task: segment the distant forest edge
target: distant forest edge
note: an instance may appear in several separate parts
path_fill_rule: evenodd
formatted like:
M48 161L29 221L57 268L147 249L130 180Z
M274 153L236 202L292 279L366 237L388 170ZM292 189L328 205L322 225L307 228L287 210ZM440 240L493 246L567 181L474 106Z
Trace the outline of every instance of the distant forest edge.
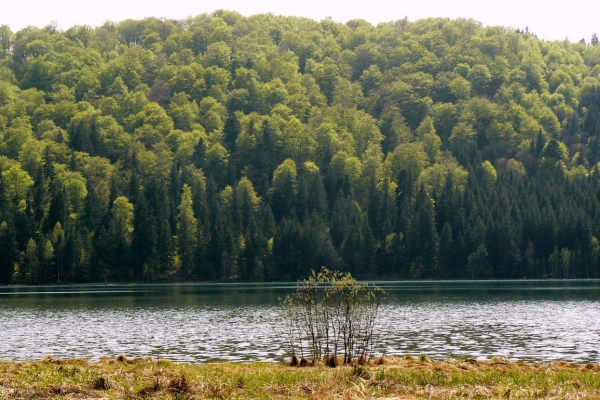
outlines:
M546 278L600 277L600 48L596 34L590 42L542 41L529 32L482 25L472 20L425 19L414 22L403 20L373 26L362 19L342 23L269 15L244 16L228 10L178 21L153 18L58 30L55 26L25 28L15 33L7 26L0 26L0 283L24 283L189 280L275 281L302 278L322 266L349 272L359 278L417 279Z

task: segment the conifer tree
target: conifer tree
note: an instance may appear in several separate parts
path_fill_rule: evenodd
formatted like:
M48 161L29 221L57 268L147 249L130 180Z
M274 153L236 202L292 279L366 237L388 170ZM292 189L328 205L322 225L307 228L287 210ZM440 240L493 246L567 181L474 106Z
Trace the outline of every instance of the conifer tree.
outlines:
M193 211L193 203L191 189L188 184L184 184L181 203L178 209L177 223L178 243L178 247L181 265L180 270L181 276L185 279L193 269L197 240L198 224Z

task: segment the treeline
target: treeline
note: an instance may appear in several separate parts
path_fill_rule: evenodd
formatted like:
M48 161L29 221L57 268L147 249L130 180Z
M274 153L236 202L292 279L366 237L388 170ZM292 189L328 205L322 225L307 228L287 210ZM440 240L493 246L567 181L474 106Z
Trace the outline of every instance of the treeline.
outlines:
M54 25L12 32L8 26L0 26L0 283L26 283L185 280L294 280L322 267L352 272L358 278L555 278L598 277L600 249L600 47L597 38L590 44L540 40L530 33L482 25L472 20L427 19L412 23L404 20L374 26L360 19L343 23L266 15L244 17L234 12L219 11L180 21L153 18L58 30Z

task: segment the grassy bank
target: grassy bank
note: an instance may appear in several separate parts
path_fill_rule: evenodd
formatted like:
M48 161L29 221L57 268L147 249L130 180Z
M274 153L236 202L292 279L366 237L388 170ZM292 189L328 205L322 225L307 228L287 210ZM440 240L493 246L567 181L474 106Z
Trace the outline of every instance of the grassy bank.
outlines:
M561 362L546 364L511 362L505 359L479 361L471 359L438 361L418 357L387 358L379 365L331 368L320 366L300 368L281 364L253 363L216 363L204 365L191 365L145 359L132 360L122 359L118 360L106 359L96 362L85 360L56 360L49 357L41 361L21 363L0 363L0 399L76 398L81 399L127 399L272 398L346 399L365 398L428 399L506 399L554 398L559 399L600 399L600 364L580 364Z

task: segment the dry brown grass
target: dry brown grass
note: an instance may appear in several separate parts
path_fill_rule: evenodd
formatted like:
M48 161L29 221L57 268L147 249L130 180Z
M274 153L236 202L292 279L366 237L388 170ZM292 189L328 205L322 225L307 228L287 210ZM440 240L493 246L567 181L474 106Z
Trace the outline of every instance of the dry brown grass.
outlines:
M380 357L368 364L332 368L319 361L308 367L294 367L284 364L250 363L217 363L202 365L178 364L166 361L157 362L148 358L133 360L121 356L116 360L106 358L98 362L83 360L58 360L48 357L38 362L16 363L0 363L0 399L172 399L239 398L284 399L293 398L316 399L360 399L367 398L402 399L600 399L600 366L596 364L577 364L563 361L546 364L512 362L502 358L483 361L472 359L454 359L442 361L409 357Z

